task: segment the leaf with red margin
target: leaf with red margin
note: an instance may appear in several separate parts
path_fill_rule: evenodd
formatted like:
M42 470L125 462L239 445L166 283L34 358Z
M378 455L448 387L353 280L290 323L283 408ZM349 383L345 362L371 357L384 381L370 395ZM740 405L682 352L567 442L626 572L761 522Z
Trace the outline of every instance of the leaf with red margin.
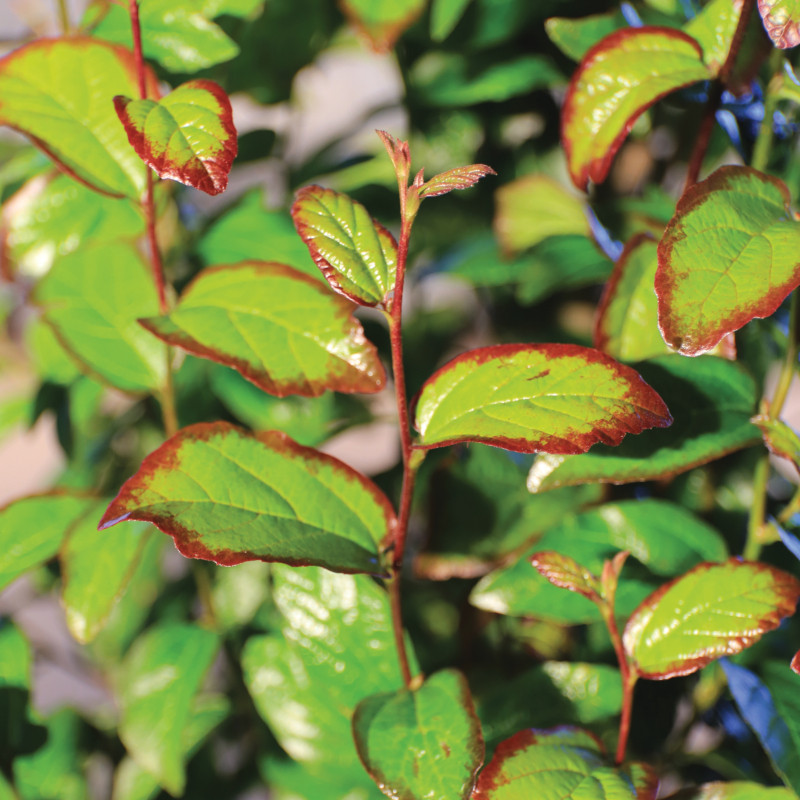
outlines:
M796 674L800 674L800 649L795 655L790 663L790 667Z
M166 315L139 320L143 326L169 344L181 347L191 353L232 367L266 392L282 397L292 394L315 397L327 390L352 393L380 391L385 382L385 372L374 346L365 337L361 325L352 315L353 305L343 298L333 294L319 281L283 264L251 261L229 266L216 266L202 271L184 291L177 305Z
M397 244L392 234L370 216L365 208L342 193L312 185L299 190L291 212L297 231L308 247L314 261L322 271L332 288L360 305L387 307L387 296L394 290L397 261Z
M648 108L668 93L713 76L702 60L702 50L695 40L681 31L666 27L646 26L617 31L604 38L587 53L571 80L563 106L561 135L572 180L578 188L585 190L590 180L598 184L606 178L612 161L637 118Z
M697 355L710 350L728 334L740 328L755 317L763 318L772 314L790 292L800 284L800 224L795 220L789 207L790 194L784 182L748 167L724 166L683 194L658 246L658 267L655 283L659 304L659 324L665 341L684 355Z
M341 9L350 22L365 35L377 52L387 52L391 50L397 39L417 18L426 6L426 0L338 0Z
M800 582L794 576L765 564L732 558L722 564L706 562L661 587L644 600L628 621L623 634L623 644L632 666L639 676L652 679L665 679L692 673L718 658L737 653L753 644L765 633L777 627L781 619L794 613L800 593Z
M93 189L109 195L138 197L145 191L147 172L116 121L111 98L120 93L138 92L137 71L132 52L126 48L82 36L55 39L39 39L15 50L0 60L0 124L8 125L25 134L66 173ZM148 90L154 97L160 95L155 75L148 68L146 75Z
M472 800L522 800L526 798L557 797L561 800L655 800L658 782L653 771L647 765L635 763L622 768L615 768L608 762L603 745L595 735L583 729L566 726L547 730L528 729L520 731L499 745L492 760L481 773Z
M672 419L666 406L659 396L636 372L594 349L565 344L512 344L487 347L466 352L449 362L425 382L416 402L415 425L420 434L422 447L431 448L467 441L483 442L519 452L544 452L562 454L584 453L597 441L616 446L627 433L639 433L647 428L668 426Z
M800 44L800 4L795 0L758 0L758 9L768 35L776 47L783 49L791 48Z
M751 420L762 432L765 444L771 453L791 461L795 468L800 471L800 437L797 432L780 419L773 419L766 415L756 415Z
M360 702L353 715L352 728L358 754L364 766L384 794L393 798L416 798L431 797L466 800L471 797L477 773L483 763L484 741L467 682L460 672L449 669L432 674L420 687L370 696Z
M485 176L498 174L491 167L481 164L474 164L452 169L437 175L426 182L419 190L420 198L441 196L454 190L460 190L470 188Z
M219 194L227 188L228 177L238 146L230 101L225 91L217 84L208 80L194 80L183 84L158 102L148 99L133 100L121 95L114 97L114 107L132 145L141 159L161 177L178 181L211 195Z
M318 565L337 572L382 573L378 545L395 526L394 512L387 498L370 480L335 458L295 443L290 437L275 431L251 433L225 422L202 423L184 428L145 458L138 472L125 483L100 522L101 529L129 519L149 521L174 538L177 549L187 557L211 560L226 567L250 560L277 561L295 566Z
M531 565L553 585L579 594L596 603L601 601L602 588L599 579L590 571L568 556L554 551L542 551L533 554L530 558Z

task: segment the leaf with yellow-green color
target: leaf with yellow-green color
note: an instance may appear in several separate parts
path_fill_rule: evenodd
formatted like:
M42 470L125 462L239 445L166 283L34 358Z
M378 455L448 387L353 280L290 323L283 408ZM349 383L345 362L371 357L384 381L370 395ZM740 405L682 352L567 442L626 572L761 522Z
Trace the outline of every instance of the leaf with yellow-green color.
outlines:
M397 39L416 19L422 12L426 4L426 0L339 0L339 5L346 16L355 27L365 35L376 51L383 52L391 50Z

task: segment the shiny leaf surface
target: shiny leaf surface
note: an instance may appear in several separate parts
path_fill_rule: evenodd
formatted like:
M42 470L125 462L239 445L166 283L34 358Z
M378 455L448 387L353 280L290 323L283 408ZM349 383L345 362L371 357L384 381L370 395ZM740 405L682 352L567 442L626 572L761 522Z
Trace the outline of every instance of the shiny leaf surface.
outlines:
M377 392L385 382L385 372L374 347L367 341L360 324L352 315L353 307L348 301L331 293L323 284L285 265L267 262L246 262L235 265L209 268L201 272L184 291L176 307L168 315L141 320L144 327L169 344L180 347L194 354L232 367L265 391L280 397L292 394L316 397L328 389L343 392Z
M743 4L742 0L712 0L683 27L684 32L696 40L703 50L703 59L716 75L726 60L739 19Z
M666 94L710 77L710 70L703 64L701 48L692 38L677 30L654 26L624 29L611 34L602 40L587 53L571 80L562 111L562 139L572 180L578 188L585 190L590 180L600 184L607 175L614 157L638 117L649 107Z
M445 670L433 674L418 688L370 696L359 704L353 717L353 732L359 757L385 795L392 798L430 798L434 800L467 800L471 795L477 772L483 762L484 743L467 682L462 674L454 670Z
M120 94L114 98L114 106L130 142L142 160L161 177L175 180L214 196L225 190L232 163L237 153L237 135L228 94L217 84L208 80L195 80L183 84L158 102L148 99L133 100Z
M796 431L780 419L772 419L767 415L757 415L751 420L761 430L766 446L774 454L791 461L800 470L800 437Z
M370 216L364 207L343 194L316 186L308 186L298 192L291 212L298 232L308 247L313 259L334 289L357 303L368 306L387 305L389 293L393 290L397 263L397 246L392 234Z
M544 454L537 457L528 477L528 489L534 492L588 482L623 483L669 477L760 441L758 429L749 421L756 402L755 387L751 378L736 364L711 356L689 360L672 354L637 364L637 368L644 378L665 400L674 418L673 425L666 431L651 431L629 438L616 448L599 445L589 454L563 457Z
M484 177L497 174L492 168L482 164L473 164L468 166L451 169L435 176L423 184L419 191L419 197L431 197L440 196L455 190L463 190L471 187Z
M581 595L592 602L599 602L602 592L599 580L595 575L568 556L552 551L537 551L530 559L531 564L548 582L557 587L571 591Z
M226 566L250 560L279 561L294 565L318 565L342 572L380 572L378 545L394 525L394 514L386 497L366 478L333 457L299 445L284 434L274 431L252 434L225 422L195 424L180 431L145 459L138 473L128 480L104 514L100 527L108 527L128 518L149 521L174 538L177 548L187 557L207 559Z
M758 9L767 32L775 46L783 49L795 47L800 43L800 10L795 0L758 0Z
M696 355L710 350L727 334L739 329L753 318L771 316L791 290L800 284L800 262L797 253L800 242L800 224L791 216L789 191L781 181L748 167L726 166L690 188L681 198L658 248L658 268L655 285L659 301L659 324L665 341L684 355Z
M628 621L623 636L625 650L638 674L646 678L661 679L692 673L719 657L736 653L749 646L778 625L783 617L793 614L800 594L800 581L787 573L764 564L731 559L722 564L702 563L684 575L664 585L645 600Z
M595 350L572 345L548 344L544 345L501 345L469 351L455 358L435 373L423 386L416 405L415 422L423 446L436 447L463 441L483 442L521 452L582 453L598 442L616 445L629 433L638 433L650 427L665 427L671 423L670 413L659 396L631 369Z
M364 34L376 51L383 52L391 50L397 39L416 19L422 12L426 4L424 0L339 0L340 7L352 24Z
M79 36L56 39L39 39L14 51L0 60L0 124L9 125L25 134L66 172L94 189L110 194L137 197L145 190L146 169L128 142L125 133L116 120L111 99L118 94L136 94L138 90L133 54L125 48ZM149 90L157 97L158 91L154 76L148 72Z

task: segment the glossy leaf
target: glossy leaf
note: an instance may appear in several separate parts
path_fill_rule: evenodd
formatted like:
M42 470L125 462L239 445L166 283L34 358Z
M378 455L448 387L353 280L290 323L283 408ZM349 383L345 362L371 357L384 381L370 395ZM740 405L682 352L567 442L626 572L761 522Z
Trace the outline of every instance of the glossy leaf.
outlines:
M800 437L795 430L780 419L772 419L767 415L757 415L751 420L761 431L766 445L773 454L789 460L794 464L796 468L800 470Z
M234 368L262 389L280 397L292 394L316 397L326 390L345 392L377 392L384 386L385 372L374 346L366 340L361 325L352 315L352 304L334 295L322 284L285 265L272 262L245 262L236 265L207 268L185 289L176 307L168 315L140 320L144 327L167 343Z
M426 5L425 0L339 0L340 7L352 24L365 35L376 51L385 52L391 50L399 36L411 25L422 12Z
M562 139L572 180L578 188L585 190L590 180L600 184L607 175L613 159L636 120L647 108L668 93L711 77L709 69L703 64L701 48L691 37L675 29L654 26L626 29L610 34L588 52L571 80L562 111Z
M562 800L622 800L626 799L655 800L657 781L653 775L643 776L640 765L632 765L626 770L619 770L608 764L602 743L592 734L579 728L562 727L549 730L524 729L499 745L492 762L481 772L473 800L517 800L525 797L558 798ZM635 769L638 778L635 785L630 771Z
M436 447L463 441L479 441L522 452L581 453L597 442L617 445L627 433L638 433L650 427L665 427L671 423L670 413L659 396L631 369L619 364L598 351L573 345L548 344L544 345L501 345L469 351L453 359L426 381L417 400L415 422L423 447Z
M710 350L727 334L739 329L753 318L771 316L791 290L800 284L800 261L796 253L800 245L800 224L791 216L789 191L781 181L749 167L725 166L692 187L680 198L675 215L668 226L658 248L659 265L655 285L659 300L659 323L665 341L684 355L696 355Z
M359 704L353 717L353 731L359 757L385 795L392 798L430 798L434 800L467 800L471 795L477 772L483 762L484 746L480 725L475 713L468 685L464 676L454 670L444 670L431 675L419 688L407 689L368 697Z
M218 647L218 640L215 635L194 625L167 622L150 629L138 638L126 657L118 683L118 693L121 710L119 734L130 756L173 795L180 796L185 786L183 733L190 719L193 699Z
M291 212L298 232L307 245L313 259L334 289L359 304L370 306L381 305L386 307L389 301L389 294L394 288L397 259L397 246L392 234L370 216L364 207L343 194L316 186L308 186L298 192Z
M703 60L712 70L714 74L718 74L727 57L740 16L743 4L743 0L712 0L703 7L683 28L684 32L696 40L703 50Z
M765 29L775 46L783 49L795 47L800 43L800 10L794 0L758 0L758 9L763 21Z
M148 99L132 99L119 95L114 98L114 106L130 142L142 160L162 178L170 178L215 196L226 189L231 166L238 150L236 129L233 122L231 105L226 92L217 84L208 80L195 80L183 84L158 102Z
M536 245L553 236L586 235L589 229L583 202L553 179L543 175L530 175L518 179L504 186L496 192L496 211L494 221L494 230L503 250L509 253L515 253Z
M531 565L550 583L557 587L577 593L594 603L601 602L602 588L598 579L593 573L580 565L574 559L554 551L537 551L530 559Z
M589 454L563 457L544 454L537 457L528 477L528 489L533 492L588 482L624 483L669 477L760 441L758 429L749 421L756 402L755 387L751 378L735 364L715 357L689 360L675 355L668 355L637 364L637 368L644 378L665 400L674 418L671 428L665 431L650 431L628 439L616 448L599 445Z
M471 0L433 0L431 7L430 34L433 41L440 42L446 39L459 22Z
M131 245L117 243L87 247L60 259L36 290L36 299L45 311L44 317L62 344L78 362L84 371L122 390L136 392L159 389L165 380L167 360L166 347L137 323L138 318L158 313L159 301L151 276L138 251Z
M195 424L180 431L145 459L138 473L127 481L100 521L103 528L127 519L148 520L173 537L177 548L188 557L206 559L228 566L250 560L279 561L294 565L319 565L341 572L379 572L379 542L391 531L395 518L387 498L366 478L333 457L299 445L284 434L274 431L252 434L225 422Z
M795 800L796 795L790 790L782 787L768 787L757 783L745 781L721 781L704 784L700 786L684 790L675 795L671 795L668 800Z
M787 573L764 564L731 559L722 564L704 563L661 587L644 601L628 621L623 636L625 650L638 674L646 678L663 679L692 673L719 657L736 653L749 646L778 625L783 617L793 614L800 594L800 581Z
M423 198L440 196L455 190L463 190L471 187L484 177L497 174L492 168L482 164L473 164L468 166L451 169L435 176L423 184L419 191L419 196Z
M93 501L87 497L63 493L51 493L22 498L4 507L0 512L0 589L28 570L45 562L56 555L66 534L92 507Z
M669 351L661 336L658 326L658 310L656 294L653 288L657 266L657 243L647 235L639 234L628 242L622 254L615 264L611 277L605 287L595 318L594 345L611 356L626 361L636 361L656 356Z
M134 59L131 50L86 37L77 36L54 39L38 39L0 59L0 124L9 125L24 133L66 172L92 188L108 194L140 197L146 183L146 169L128 142L125 133L116 121L111 98L120 93L134 95L138 90ZM158 89L153 74L148 72L149 90L158 97Z

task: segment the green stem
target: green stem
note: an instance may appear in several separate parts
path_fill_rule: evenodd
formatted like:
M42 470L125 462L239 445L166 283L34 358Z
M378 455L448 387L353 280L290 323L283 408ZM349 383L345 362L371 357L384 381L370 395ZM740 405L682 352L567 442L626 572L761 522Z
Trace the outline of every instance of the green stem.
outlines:
M755 169L763 171L767 168L774 137L773 132L773 121L779 98L779 92L783 84L783 52L777 48L772 51L769 61L769 70L772 77L765 91L764 104L764 115L754 147L751 165Z
M792 294L790 304L789 324L786 350L782 368L772 400L769 405L769 417L774 420L779 418L782 411L797 369L798 349L800 342L800 300L796 289Z
M59 24L63 35L69 35L71 32L71 25L66 0L58 0L58 4Z
M765 519L767 482L769 475L769 457L766 453L759 458L754 474L753 489L754 495L748 523L747 537L743 553L744 560L753 561L758 560L763 544L763 531Z

